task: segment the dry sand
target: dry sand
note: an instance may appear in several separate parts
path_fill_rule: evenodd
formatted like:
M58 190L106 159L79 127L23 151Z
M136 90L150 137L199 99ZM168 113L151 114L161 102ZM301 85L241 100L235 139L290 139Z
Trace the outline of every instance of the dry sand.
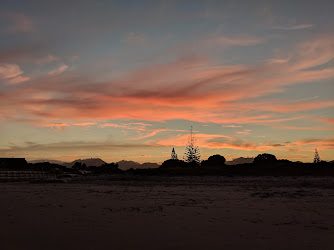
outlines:
M25 182L11 183L0 183L0 215L1 227L0 231L1 249L334 249L334 177L317 178L313 177L182 177L148 177L124 178L117 177L107 177L103 180L89 180L72 183L44 183L34 184Z

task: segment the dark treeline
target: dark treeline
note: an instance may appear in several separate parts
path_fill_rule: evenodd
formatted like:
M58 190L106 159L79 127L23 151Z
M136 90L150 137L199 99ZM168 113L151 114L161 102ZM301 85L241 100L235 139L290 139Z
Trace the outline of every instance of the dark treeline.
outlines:
M253 163L248 163L233 165L227 165L224 156L218 155L214 155L201 162L195 161L188 162L175 158L164 161L159 168L137 169L131 168L125 171L120 169L117 163L105 163L99 166L88 166L84 163L79 162L75 162L71 168L57 164L48 162L36 163L27 163L24 158L0 158L0 169L5 170L28 170L47 171L60 176L73 173L83 175L118 174L151 175L212 175L235 176L301 176L305 175L320 176L334 176L334 161L328 162L322 161L311 163L294 162L287 160L277 160L275 156L270 154L261 154L254 158Z

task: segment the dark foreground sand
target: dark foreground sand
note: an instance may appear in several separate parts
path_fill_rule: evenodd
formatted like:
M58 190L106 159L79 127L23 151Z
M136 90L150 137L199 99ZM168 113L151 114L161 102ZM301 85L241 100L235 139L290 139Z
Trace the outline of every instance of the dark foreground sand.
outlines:
M136 179L115 177L109 177L102 180L93 180L71 183L0 183L0 249L334 249L334 177L317 178L313 177L185 177L140 177Z

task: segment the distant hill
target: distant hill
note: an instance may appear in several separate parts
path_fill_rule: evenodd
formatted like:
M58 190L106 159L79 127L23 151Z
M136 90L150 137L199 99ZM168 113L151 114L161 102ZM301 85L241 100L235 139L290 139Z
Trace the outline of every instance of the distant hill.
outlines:
M234 159L231 161L226 161L226 165L234 165L248 163L253 163L254 159L253 157L249 157L243 158L245 157L241 157L239 158Z
M44 159L41 159L37 160L32 160L27 162L29 163L33 163L31 164L40 163L49 162L49 163L62 165L66 164L65 162L57 160Z
M156 163L153 163L147 162L142 164L141 163L140 168L156 168L160 167L160 165Z
M117 162L120 169L125 170L127 170L131 168L138 169L158 168L160 166L156 163L152 163L148 162L141 164L137 162L133 161L122 160L122 161Z
M131 161L122 160L118 162L117 162L120 169L125 170L129 170L127 169L133 168L135 169L140 167L141 164L137 162Z
M86 159L78 159L73 161L69 163L63 163L64 166L65 164L65 166L70 168L71 167L77 162L79 162L83 164L86 164L87 167L91 166L95 166L98 167L106 163L105 161L104 161L99 158L90 158Z
M64 166L68 168L71 168L77 162L79 162L83 164L85 163L87 167L91 166L95 166L98 167L106 163L106 162L99 158L90 158L86 159L77 159L71 162L65 162L57 160L48 160L50 159L33 160L28 162L33 164L38 163L42 163L47 162ZM160 166L156 163L147 162L142 164L134 161L120 160L122 161L117 162L119 166L119 169L126 170L131 169L129 168L140 169L158 168Z

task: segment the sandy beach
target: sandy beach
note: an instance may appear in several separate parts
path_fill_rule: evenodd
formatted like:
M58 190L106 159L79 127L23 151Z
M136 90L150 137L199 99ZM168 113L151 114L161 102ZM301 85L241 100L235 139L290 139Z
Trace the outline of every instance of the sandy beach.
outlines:
M102 179L91 179L65 183L30 183L26 182L0 183L0 191L1 249L247 249L333 249L334 221L334 178L330 177L283 177L151 177L121 178L116 176Z

